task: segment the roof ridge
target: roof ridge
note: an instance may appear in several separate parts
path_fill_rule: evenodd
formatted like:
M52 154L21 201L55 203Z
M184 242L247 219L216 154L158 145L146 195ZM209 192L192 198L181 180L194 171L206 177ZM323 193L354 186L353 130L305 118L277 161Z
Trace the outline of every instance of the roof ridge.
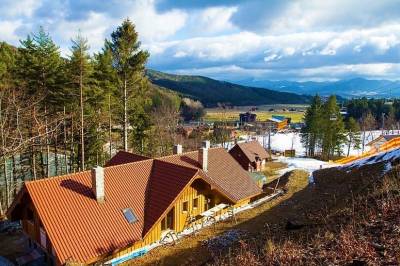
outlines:
M68 176L72 176L85 173L91 171L91 169L89 170L79 171L77 172L54 176L42 178L37 180L31 180L25 181L25 184L30 183L43 182L41 181L53 180L57 178L63 178ZM124 166L132 164L146 162L150 161L154 161L156 159L150 158L149 159L138 161L115 165L104 167L106 166L101 166L106 169L107 169Z
M190 167L182 165L172 162L167 161L160 159L154 159L154 161L166 163L172 165L179 167L180 167L190 170L196 170L196 173L198 173L200 169L201 168L195 167Z
M190 151L184 152L180 154L174 154L158 157L153 159L158 159L156 160L168 158L175 156L183 155L193 153L198 152L198 150L192 150L194 151ZM209 150L224 149L223 147L210 147Z

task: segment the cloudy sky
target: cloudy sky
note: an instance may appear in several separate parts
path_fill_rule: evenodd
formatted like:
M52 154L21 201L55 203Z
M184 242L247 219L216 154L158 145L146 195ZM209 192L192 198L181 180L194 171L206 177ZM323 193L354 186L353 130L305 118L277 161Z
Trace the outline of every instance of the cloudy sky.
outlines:
M236 81L249 80L334 80L355 77L361 77L381 79L400 79L400 0L295 0L291 1L275 0L106 0L59 1L55 0L0 0L0 39L16 45L31 32L36 32L41 24L46 29L60 47L63 55L67 55L71 44L70 40L80 31L88 38L92 53L100 50L105 40L124 18L129 18L136 24L143 47L152 54L147 67L172 73L199 74L224 80Z

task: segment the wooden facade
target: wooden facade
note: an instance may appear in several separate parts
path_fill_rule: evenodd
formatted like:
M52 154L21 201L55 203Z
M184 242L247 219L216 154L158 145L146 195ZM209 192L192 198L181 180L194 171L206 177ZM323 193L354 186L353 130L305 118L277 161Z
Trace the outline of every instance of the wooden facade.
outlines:
M253 172L263 171L265 167L266 162L266 158L259 158L254 161L250 161L246 155L241 148L237 145L235 145L229 152L231 155L246 171Z
M138 241L129 246L98 258L94 258L86 263L91 264L108 261L114 258L120 257L140 248L159 241L164 230L173 230L176 232L181 232L188 226L187 221L189 216L195 217L218 204L223 203L231 204L232 202L216 191L211 189L210 185L200 178L196 178L193 182L188 185L178 196L173 203L158 220L148 233L144 236L143 240ZM47 255L49 264L60 265L54 258L56 257L52 248L51 242L48 238L38 215L31 200L25 195L20 204L21 208L15 214L20 216L24 232L29 238L33 245L41 248ZM250 200L243 200L234 205L237 207L248 203ZM70 264L75 266L75 263ZM16 219L19 217L13 217Z
M128 247L106 257L97 259L88 263L93 263L99 261L99 260L105 262L125 255L135 250L159 241L164 230L173 230L176 232L182 232L188 225L186 223L188 216L196 217L196 216L220 203L231 203L229 200L214 190L211 190L210 186L201 179L198 178L183 190L175 201L166 211L141 242L139 241ZM167 223L167 217L172 214L173 220L171 229L162 225ZM234 207L238 207L246 204L251 200L247 199L239 202ZM197 201L197 208L195 205Z

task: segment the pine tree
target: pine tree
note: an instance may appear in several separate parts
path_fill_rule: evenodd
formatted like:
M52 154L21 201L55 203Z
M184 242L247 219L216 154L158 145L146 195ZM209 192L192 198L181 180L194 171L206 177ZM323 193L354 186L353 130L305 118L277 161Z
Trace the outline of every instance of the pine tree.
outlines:
M143 84L145 64L150 54L140 49L140 43L138 39L138 34L133 23L127 19L111 34L111 41L107 42L107 47L109 47L112 52L113 58L113 66L117 69L119 85L121 89L122 107L123 142L124 151L128 151L128 116L130 107L137 107L138 101L130 105L129 102L130 98L136 99L132 95L137 94ZM131 124L133 128L138 128L142 130L144 124L148 124L137 119L147 119L142 109L131 119L131 123L136 123L139 125ZM139 132L135 135L140 138L144 136L143 132ZM135 140L135 142L144 142L141 140ZM139 104L144 107L145 103Z
M85 105L85 100L87 93L86 91L90 85L93 69L90 61L90 57L88 52L89 48L87 43L87 39L78 34L78 36L72 41L72 45L71 50L72 54L69 61L69 70L72 88L71 92L75 95L79 95L79 103L76 105L79 106L80 135L80 154L79 158L81 170L85 170Z
M313 97L310 107L306 111L304 119L305 123L305 126L302 131L302 142L306 148L307 156L314 157L322 136L322 126L321 128L322 120L322 101L318 94Z
M330 160L335 153L335 152L340 155L341 151L341 146L345 140L343 119L338 105L335 96L330 96L323 106L323 118L321 126L323 130L322 135L322 154L323 158Z
M33 115L40 114L44 114L45 128L45 134L42 143L44 142L46 157L43 156L43 145L41 145L39 154L41 159L40 163L42 170L42 175L46 176L50 176L50 146L49 125L47 124L57 112L62 110L63 103L65 100L62 90L65 84L64 75L64 62L60 55L59 48L41 26L39 32L30 36L29 34L26 40L21 41L22 46L19 50L19 56L17 62L18 75L20 87L25 89L25 93L29 98L32 95L41 103L38 109L32 109ZM36 152L34 146L32 146L32 161L35 161Z
M117 84L118 82L117 73L112 64L113 60L111 50L106 46L101 53L95 54L94 59L94 72L93 76L95 81L95 86L100 90L102 94L105 98L105 105L103 113L106 114L103 118L108 121L103 121L103 124L107 124L108 134L108 143L109 145L108 158L111 158L112 154L113 147L112 134L113 120L116 115L115 109L117 109L118 96L118 88Z

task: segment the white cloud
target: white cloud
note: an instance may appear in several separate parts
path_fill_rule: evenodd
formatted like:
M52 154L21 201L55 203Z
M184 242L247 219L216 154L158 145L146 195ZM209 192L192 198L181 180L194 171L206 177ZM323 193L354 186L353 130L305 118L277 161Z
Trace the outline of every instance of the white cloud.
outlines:
M69 54L69 47L71 44L71 39L75 38L80 31L82 36L88 39L88 43L90 47L91 51L96 51L100 50L104 43L107 31L118 23L118 21L112 19L106 15L101 13L90 12L86 18L81 20L76 21L72 21L62 20L58 22L54 30L56 38L60 39L64 43L69 45L61 47L61 49L63 54Z
M175 34L178 30L182 29L186 22L188 16L186 12L177 9L173 9L169 11L162 13L158 13L155 8L155 0L138 0L127 6L127 10L125 14L127 16L134 22L140 35L140 38L145 42L151 42L163 40Z
M22 21L20 20L15 20L13 21L0 21L0 34L1 38L0 41L2 40L11 43L17 43L19 39L19 36L15 33L16 29L22 25Z
M193 16L193 23L197 25L197 30L208 33L215 33L227 31L235 29L235 27L230 20L233 14L237 11L238 7L211 7L203 10L197 16Z
M34 12L41 4L41 0L3 0L1 1L0 10L0 15L3 17L9 17L24 16L31 17Z
M235 65L225 65L214 67L183 69L173 71L169 71L179 74L189 74L202 75L217 78L217 79L238 80L249 78L262 79L269 79L274 80L285 79L303 81L318 81L331 80L331 81L354 76L363 76L369 78L374 78L397 79L400 74L400 63L396 64L392 63L378 63L374 64L358 64L348 65L342 64L331 66L327 66L312 68L288 69L255 68L245 68Z

